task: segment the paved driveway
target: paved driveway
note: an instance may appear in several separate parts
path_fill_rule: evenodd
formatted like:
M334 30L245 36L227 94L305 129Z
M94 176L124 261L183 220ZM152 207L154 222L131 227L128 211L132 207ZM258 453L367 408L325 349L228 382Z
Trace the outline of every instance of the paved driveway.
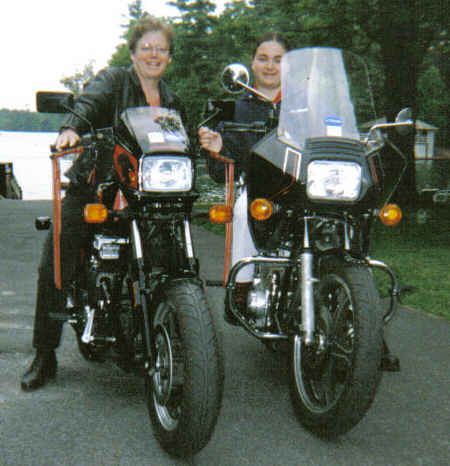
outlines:
M214 436L205 449L193 459L175 461L164 453L153 438L143 399L142 381L121 371L111 364L89 364L78 354L72 331L67 327L58 355L59 369L57 378L44 389L31 393L20 392L19 384L20 376L32 358L31 335L37 262L44 234L33 231L33 219L39 213L50 212L49 202L4 201L0 202L1 239L0 246L0 466L103 465L178 465L189 464L207 466L262 465L331 465L354 466L371 465L450 465L450 352L450 323L415 311L402 310L388 329L388 339L393 351L401 357L402 371L397 374L385 374L373 406L362 422L347 435L334 442L321 441L304 430L294 417L288 394L286 362L281 357L266 350L264 346L240 329L228 326L221 320L223 289L208 288L208 298L216 316L225 354L226 376L223 407ZM221 238L196 228L194 234L204 277L216 279L221 275Z

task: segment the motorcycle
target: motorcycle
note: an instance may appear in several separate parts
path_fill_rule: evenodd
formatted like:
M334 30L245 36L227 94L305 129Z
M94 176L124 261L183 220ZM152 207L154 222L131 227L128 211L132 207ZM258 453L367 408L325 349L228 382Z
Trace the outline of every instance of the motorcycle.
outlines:
M67 179L73 180L88 167L87 172L106 150L113 154L113 174L98 184L95 195L97 201L84 206L84 220L89 224L91 233L89 242L80 254L79 271L65 294L67 312L52 317L69 321L75 331L80 352L89 361L114 360L123 370L132 371L144 377L146 403L155 437L166 451L175 456L194 455L207 444L213 432L220 409L223 389L223 364L211 313L206 300L191 236L191 217L193 204L197 196L194 186L194 159L188 151L188 140L180 117L176 111L155 107L141 107L126 109L120 118L130 137L125 138L110 128L95 130L83 137L79 147L52 153L53 175L53 217L55 286L61 290L60 237L61 198ZM40 92L37 97L37 107L40 112L73 112L73 98L72 94ZM51 227L49 218L37 219L37 227L42 230Z
M381 149L390 144L387 134L393 127L402 132L414 125L409 109L402 110L394 123L379 123L372 126L364 138L356 125L369 120L371 96L363 93L367 83L366 67L360 70L361 61L335 48L315 47L288 52L283 56L281 69L282 101L279 116L274 113L267 122L241 123L226 121L233 113L232 101L209 101L207 121L220 120L223 132L261 132L261 138L252 148L250 168L243 183L247 186L249 225L258 255L243 258L224 272L226 290L225 305L238 324L253 336L272 347L288 345L290 364L290 393L293 406L300 423L313 433L324 438L334 438L352 429L364 416L374 399L381 377L380 367L384 343L383 328L393 317L402 289L395 273L387 264L369 257L371 232L376 217L386 225L396 225L401 219L401 209L389 202L407 166L407 158L394 146L394 157L398 157L397 173L386 169L386 157ZM226 67L222 75L222 84L231 94L246 89L264 99L263 94L249 86L249 73L244 66L236 63ZM238 272L249 266L253 267L253 279L244 310L236 304L233 293ZM233 213L229 195L233 184L228 177L227 204L214 206L210 210L211 222L229 224ZM374 276L374 268L387 275L390 286L388 308L383 307ZM231 229L227 229L225 256L228 262ZM234 161L222 157L231 168Z

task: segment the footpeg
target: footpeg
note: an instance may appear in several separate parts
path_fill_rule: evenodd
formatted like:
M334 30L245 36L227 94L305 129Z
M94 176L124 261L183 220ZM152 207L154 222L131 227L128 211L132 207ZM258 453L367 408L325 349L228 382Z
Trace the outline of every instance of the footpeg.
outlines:
M54 320L62 322L76 323L76 319L70 314L66 313L59 313L51 312L50 311L49 316L52 320Z

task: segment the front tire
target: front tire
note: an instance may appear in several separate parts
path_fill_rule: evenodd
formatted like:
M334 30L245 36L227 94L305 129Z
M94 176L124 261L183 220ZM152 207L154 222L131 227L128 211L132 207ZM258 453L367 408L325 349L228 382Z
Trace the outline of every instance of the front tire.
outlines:
M157 306L152 322L155 359L155 374L145 376L146 401L155 436L163 448L170 454L176 456L187 456L195 454L207 444L214 430L221 405L223 389L223 365L211 314L205 298L203 289L196 283L186 280L175 280L164 292Z
M322 438L333 438L345 433L355 426L363 417L371 405L381 378L380 363L382 351L382 333L383 325L380 301L371 272L367 266L336 263L324 272L317 287L316 302L316 342L307 348L298 335L293 340L291 356L291 397L296 415L301 423L309 430Z

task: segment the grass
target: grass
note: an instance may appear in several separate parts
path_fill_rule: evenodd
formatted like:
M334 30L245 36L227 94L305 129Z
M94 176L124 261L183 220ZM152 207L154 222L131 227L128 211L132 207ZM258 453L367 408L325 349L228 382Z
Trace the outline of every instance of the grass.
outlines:
M415 291L404 295L401 304L432 314L450 319L450 207L435 207L426 211L427 217L425 223L423 212L410 211L405 213L403 221L397 227L389 228L377 223L375 227L370 254L372 258L382 260L391 266L397 274L402 285L408 285L413 287ZM220 225L211 225L207 219L201 219L195 222L217 234L224 234L224 227ZM387 285L380 272L375 272L377 282L382 290Z
M406 212L405 217L401 224L393 228L387 228L378 223L375 228L371 252L372 257L386 262L395 270L399 277L402 285L411 285L416 291L406 294L402 300L403 304L450 320L450 266L449 262L450 254L450 207L435 207L427 211L427 220L423 223L423 214L414 211ZM422 222L418 223L418 217L422 216Z

